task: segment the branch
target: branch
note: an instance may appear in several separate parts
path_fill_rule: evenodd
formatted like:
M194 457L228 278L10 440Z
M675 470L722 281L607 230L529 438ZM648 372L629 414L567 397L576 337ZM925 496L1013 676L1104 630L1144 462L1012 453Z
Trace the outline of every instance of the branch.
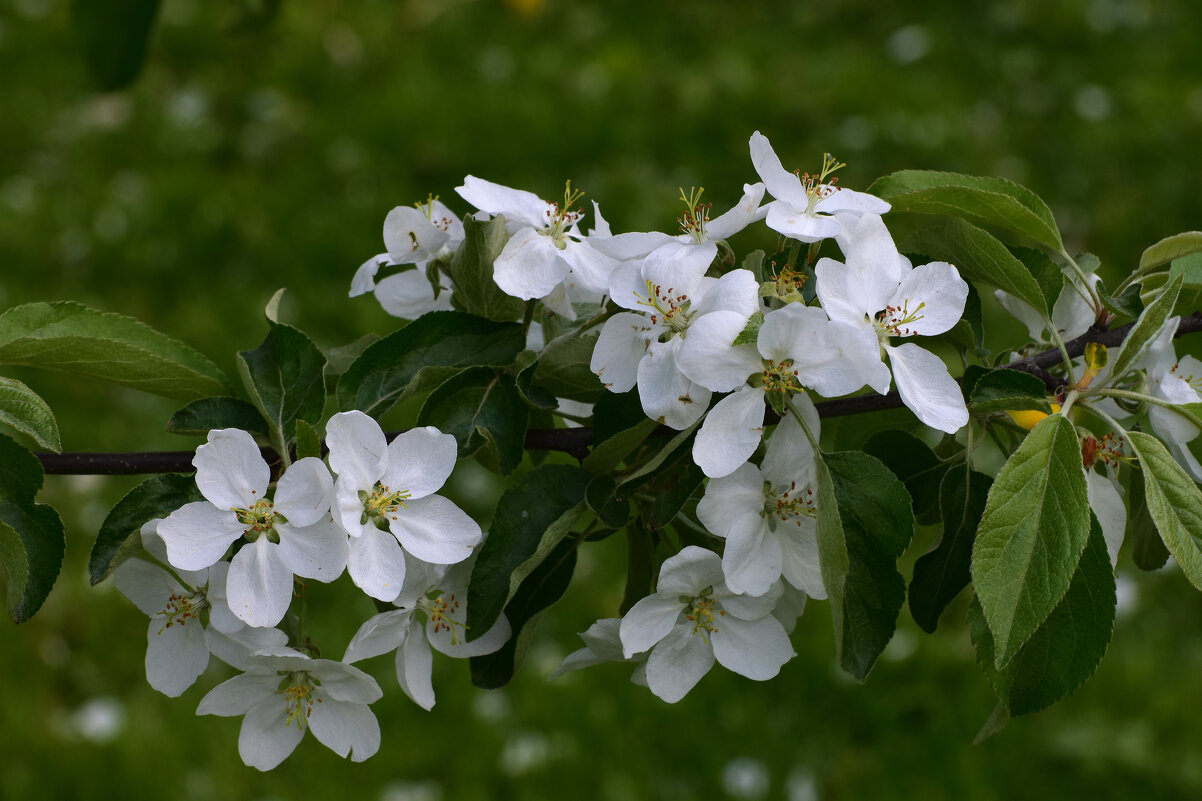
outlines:
M96 475L125 475L193 472L194 450L132 453L102 453L78 452L60 453L40 452L36 454L47 474ZM565 452L579 460L588 455L593 438L592 427L528 429L525 439L525 449ZM897 390L883 395L864 395L815 403L821 417L837 417L896 408L903 405ZM1060 351L1051 349L1029 357L1011 362L1001 367L1027 372L1039 377L1052 393L1064 384L1064 380L1046 371L1060 361ZM1111 348L1121 344L1135 323L1108 330L1095 326L1065 345L1071 358L1082 355L1088 343L1098 343ZM1181 318L1174 338L1202 330L1202 311ZM260 450L275 475L281 461L274 449L264 447ZM387 432L389 442L401 432Z

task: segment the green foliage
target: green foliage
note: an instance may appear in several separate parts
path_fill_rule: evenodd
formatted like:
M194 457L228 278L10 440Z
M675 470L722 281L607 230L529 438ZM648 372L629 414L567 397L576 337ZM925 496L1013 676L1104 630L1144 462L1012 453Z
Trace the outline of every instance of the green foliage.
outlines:
M542 351L534 377L534 382L556 396L587 403L596 401L607 391L589 365L596 342L596 336L571 330L550 341Z
M1136 366L1141 358L1160 333L1168 319L1172 314L1183 280L1180 276L1172 280L1159 294L1157 298L1147 305L1124 340L1122 348L1112 361L1110 374L1116 379L1120 378Z
M1041 419L996 476L981 519L973 550L971 572L974 586L995 641L997 668L1004 668L1063 598L1088 539L1090 514L1080 448L1074 426L1061 414Z
M111 91L123 89L132 84L139 75L146 57L150 37L161 0L71 0L71 21L76 38L79 42L93 82L100 91Z
M47 403L25 384L17 380L0 376L0 423L6 424L30 437L40 446L55 451L61 451L61 442L58 427L53 412Z
M1037 410L1049 415L1052 411L1047 395L1047 388L1041 380L1029 373L1006 369L998 369L986 373L976 380L973 386L969 403L969 410L975 415L984 415L1009 410Z
M253 351L239 351L237 362L244 386L253 404L267 421L271 438L278 450L285 451L295 440L296 423L299 419L313 426L320 424L325 402L324 369L327 360L319 348L300 330L273 320L270 305L268 314L270 329L262 344Z
M504 216L498 216L484 222L469 217L464 220L465 240L456 252L449 267L456 298L462 305L463 310L476 316L496 321L512 321L521 317L524 310L523 302L504 293L493 280L493 264L508 241Z
M524 451L524 441L527 425L527 408L516 387L514 377L486 367L473 367L455 375L431 392L418 415L417 424L434 426L443 432L455 436L460 457L471 456L486 446L494 456L502 475L508 475L520 465Z
M266 418L256 406L241 399L229 397L212 397L199 399L191 402L173 414L167 424L167 430L172 433L181 434L204 434L213 429L238 428L266 438L271 437Z
M861 447L864 452L878 459L904 483L907 491L911 497L914 514L919 523L931 523L939 521L939 488L948 467L925 443L910 433L890 428L872 435Z
M1150 435L1139 432L1128 432L1128 440L1143 473L1147 509L1163 542L1191 583L1202 590L1202 494L1197 485L1172 458L1163 444Z
M1141 255L1139 262L1139 271L1143 272L1162 266L1180 258L1202 251L1202 232L1192 231L1170 236L1146 248Z
M184 400L227 392L226 379L219 369L200 353L132 318L94 310L73 302L61 301L50 303L31 303L11 308L0 316L0 363L50 369L107 381L151 393Z
M42 485L44 471L36 458L9 438L0 435L0 563L7 578L7 603L10 615L15 623L23 623L37 612L49 594L60 571L65 550L64 526L56 511L51 506L35 503L35 498Z

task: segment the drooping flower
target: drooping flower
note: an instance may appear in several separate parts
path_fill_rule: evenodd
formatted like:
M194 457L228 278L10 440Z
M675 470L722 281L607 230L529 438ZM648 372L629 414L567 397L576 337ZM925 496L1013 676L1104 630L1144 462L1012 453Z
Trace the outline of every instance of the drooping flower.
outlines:
M502 647L512 634L508 620L503 614L494 626L475 640L467 641L467 586L475 559L470 559L453 566L431 565L407 555L404 587L394 602L399 608L375 615L361 626L348 647L342 661L352 663L395 650L398 683L409 698L427 711L435 705L435 698L431 680L432 664L431 648L451 657L465 658L493 653Z
M647 651L646 682L653 693L670 704L682 699L717 661L730 670L757 681L774 677L794 653L782 624L771 614L781 587L754 598L732 592L724 582L720 556L697 546L689 546L662 564L656 593L637 602L621 621L619 632L625 658Z
M628 662L636 665L631 677L632 682L641 686L647 686L645 671L647 656L645 652L628 658L624 655L620 634L621 618L608 618L597 621L586 630L578 635L586 643L584 647L568 655L548 678L549 682L566 673L608 662Z
M337 476L334 488L334 517L349 537L348 571L356 584L375 599L392 602L400 594L406 573L405 551L423 561L442 565L458 563L468 558L483 536L478 524L451 501L433 493L440 489L452 472L458 456L455 438L432 427L415 428L400 435L389 445L378 423L360 410L335 414L326 425L330 464Z
M1181 317L1175 316L1166 321L1138 364L1147 371L1148 394L1167 403L1177 405L1202 402L1202 362L1189 354L1177 359L1173 342ZM1202 431L1186 418L1169 408L1149 403L1146 408L1149 421L1154 431L1164 442L1178 463L1197 481L1202 481L1202 466L1188 446Z
M969 288L954 266L944 262L934 262L914 268L897 250L879 214L864 214L852 230L845 248L846 264L824 257L815 266L817 296L830 318L872 330L880 341L880 350L889 357L892 375L904 404L926 425L952 434L969 421L962 393L940 358L914 343L890 344L893 337L934 336L950 330L962 315ZM880 373L880 382L869 385L882 394L888 390L887 373Z
M843 166L826 153L822 170L817 176L803 175L785 170L767 138L756 131L749 142L753 166L775 200L767 206L766 224L773 230L803 242L813 242L841 235L844 224L835 215L847 215L847 221L853 221L859 215L867 213L884 214L891 208L887 202L868 194L841 188L825 181L835 171Z
M244 763L263 771L273 769L292 753L308 728L325 745L341 756L361 763L379 749L380 733L378 722L368 706L383 695L373 678L355 667L331 660L311 658L296 650L281 647L262 651L251 657L249 670L217 686L202 699L197 710L198 715L244 716L239 737L239 753Z
M783 576L788 583L815 598L826 598L818 557L815 495L813 489L815 477L815 455L797 420L790 413L776 426L761 467L747 462L725 477L711 479L697 508L698 518L708 530L726 541L721 563L724 579L731 591L754 596L763 595ZM819 418L811 403L807 408L807 425L816 438L819 432Z
M267 498L271 472L252 436L239 429L210 430L207 443L199 447L194 458L197 485L206 501L189 503L174 512L159 525L158 532L166 545L169 564L183 570L203 570L221 560L231 545L240 540L244 543L231 560L227 584L228 604L235 615L251 626L274 626L282 619L291 601L294 575L326 582L334 581L347 566L347 548L344 536L329 514L334 485L328 469L318 458L299 459L280 477L273 500Z

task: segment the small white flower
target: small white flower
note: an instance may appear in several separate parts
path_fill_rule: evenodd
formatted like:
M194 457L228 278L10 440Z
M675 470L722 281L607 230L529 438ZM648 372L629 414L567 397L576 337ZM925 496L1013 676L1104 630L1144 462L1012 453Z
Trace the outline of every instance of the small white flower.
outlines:
M637 664L631 678L632 682L641 686L647 686L645 673L647 654L641 653L628 658L624 655L620 635L621 618L608 618L597 621L586 630L578 635L586 643L584 647L568 655L555 671L548 677L549 681L557 678L565 673L608 662L627 662Z
M350 537L348 569L356 585L378 600L393 601L400 594L406 573L405 551L425 562L446 565L466 560L483 537L479 525L451 501L435 494L450 476L458 457L455 438L432 427L415 428L400 435L389 445L377 421L357 410L334 415L326 425L330 464L337 476L334 491L335 519Z
M1202 362L1190 355L1177 359L1173 342L1181 318L1176 316L1167 320L1140 361L1139 366L1147 370L1148 392L1151 396L1176 405L1202 402ZM1181 415L1160 405L1147 404L1147 414L1153 429L1164 442L1176 460L1196 481L1202 481L1202 466L1187 445L1201 433L1198 427Z
M638 601L623 618L619 631L625 658L650 650L646 670L647 685L655 695L671 704L682 699L711 668L715 659L728 669L754 680L772 679L794 653L783 625L771 614L781 588L754 598L733 593L724 582L720 557L710 551L690 545L662 564L656 594Z
M273 501L266 498L271 473L251 435L240 429L210 430L207 444L198 447L194 460L197 484L206 501L186 504L162 522L157 531L166 544L169 564L183 570L203 570L220 561L230 546L241 539L245 542L231 560L227 585L229 605L234 614L251 626L273 626L283 618L292 598L293 574L329 583L342 574L347 562L346 540L329 515L334 483L325 465L317 458L298 459L279 480Z
M408 556L404 587L394 603L400 608L373 616L361 626L348 647L343 662L352 663L396 650L397 681L409 698L427 711L435 705L435 698L431 680L432 664L431 647L451 657L465 658L492 653L500 649L512 634L508 619L502 615L494 626L482 636L470 642L466 641L467 585L474 563L471 559L449 568L443 565L432 565Z
M335 752L356 762L364 761L378 750L380 739L379 724L367 705L381 698L381 690L373 678L354 667L330 660L311 658L290 648L275 648L263 651L251 657L248 671L217 686L202 699L197 710L198 715L244 716L239 738L239 753L244 763L263 771L273 769L292 753L307 729L311 729L318 740Z

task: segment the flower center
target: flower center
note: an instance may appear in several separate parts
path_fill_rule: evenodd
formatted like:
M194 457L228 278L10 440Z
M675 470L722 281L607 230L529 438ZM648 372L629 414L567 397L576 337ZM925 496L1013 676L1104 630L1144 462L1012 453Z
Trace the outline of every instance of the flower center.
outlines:
M322 698L317 696L317 688L320 684L319 680L304 671L289 672L281 671L284 678L276 694L284 696L287 712L286 727L295 723L302 732L306 727L314 705L323 702Z
M763 382L762 386L766 392L773 393L790 394L799 393L803 391L799 381L797 370L792 369L793 359L784 359L778 364L770 359L764 360L765 368L762 373Z
M808 487L797 489L795 481L791 481L788 488L779 493L767 482L764 483L765 504L764 515L767 519L770 530L775 530L779 522L787 523L791 522L800 527L802 518L817 516L813 490Z
M838 191L837 178L830 178L829 183L827 179L846 164L838 161L831 153L824 153L822 171L815 175L808 173L797 173L808 199L805 214L813 214L819 202Z
M265 498L259 500L248 509L234 509L239 523L245 526L244 535L248 542L255 542L262 536L266 535L270 542L276 543L280 541L279 536L274 527L276 523L287 523L286 517L275 511L273 502Z
M700 200L705 188L691 188L687 196L680 187L680 199L686 204L686 211L678 220L682 232L692 237L697 244L701 244L705 238L705 226L709 221L708 213L713 204L702 204Z
M901 306L886 306L884 310L877 313L874 323L879 338L884 340L891 336L909 336L917 333L909 326L926 316L920 312L925 308L925 302L920 302L914 310L909 309L909 302L907 298Z
M686 619L693 623L693 634L700 634L704 642L709 643L708 635L717 631L716 618L726 614L724 610L716 607L716 600L712 597L713 587L709 586L704 589L696 596L680 596L680 601L686 605L684 611Z
M566 234L583 216L583 208L577 208L573 211L571 207L584 196L583 192L572 190L570 179L566 183L563 204L555 203L549 203L545 212L546 224L545 229L540 229L539 233L550 236L556 248L562 250L566 248L567 244Z
M455 594L431 594L418 602L418 607L424 610L433 626L434 633L444 630L450 632L452 644L457 645L464 641L462 634L466 632L469 627L455 617L459 612L460 604Z
M405 500L411 497L411 493L407 490L391 491L389 487L377 482L371 491L360 491L358 494L364 508L360 523L365 524L370 522L378 528L385 531L389 531L389 521L397 519L396 513L400 507L406 507Z
M1193 373L1187 374L1183 371L1179 362L1173 365L1170 369L1169 373L1184 381L1196 392L1202 393L1202 376L1195 376Z
M1109 432L1100 439L1090 436L1083 439L1081 444L1083 466L1087 470L1100 460L1107 466L1116 466L1123 461L1130 461L1123 453L1124 442L1122 437L1113 432Z
M209 605L206 594L199 590L190 594L175 593L168 598L164 608L156 614L164 619L164 625L157 631L160 635L167 629L176 625L185 626L189 621L198 619L200 611Z
M668 286L666 290L646 279L647 293L646 297L634 293L639 305L645 306L650 309L649 317L652 324L662 327L659 341L666 342L676 335L685 333L695 312L691 311L691 302L687 294L676 295L674 288Z
M419 202L414 204L417 209L436 227L445 232L449 232L452 222L451 218L443 217L435 219L433 216L434 211L433 204L440 197L429 193L426 203Z

